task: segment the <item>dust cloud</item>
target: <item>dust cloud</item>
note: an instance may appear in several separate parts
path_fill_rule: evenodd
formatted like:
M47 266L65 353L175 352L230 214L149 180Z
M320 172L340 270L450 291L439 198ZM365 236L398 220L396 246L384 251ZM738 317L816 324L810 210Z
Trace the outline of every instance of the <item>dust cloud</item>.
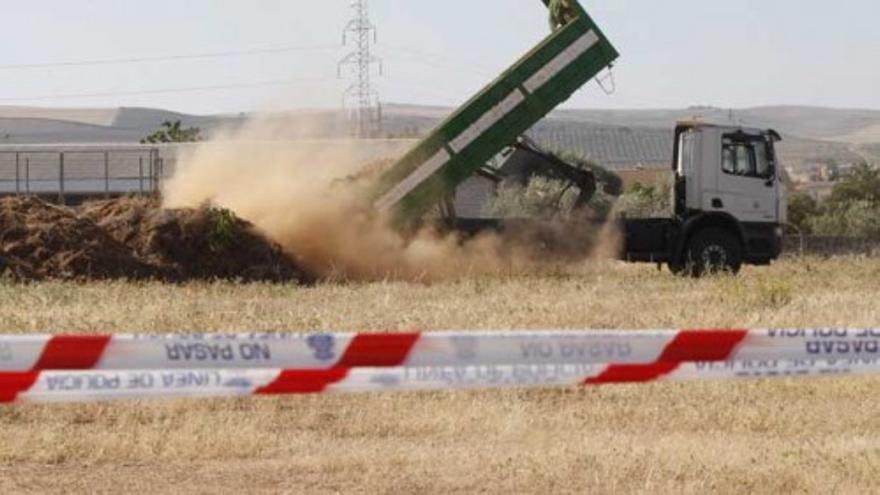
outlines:
M200 145L180 160L175 174L163 189L164 206L169 208L198 207L206 204L229 209L238 216L251 222L313 275L327 279L348 280L403 280L430 281L479 274L513 274L539 271L549 260L536 253L535 242L513 242L496 234L483 234L467 239L427 227L417 232L402 234L391 228L387 217L371 208L363 181L350 180L372 157L365 156L363 141L315 142L284 142L284 127L257 120L234 133ZM581 260L588 258L592 250L585 246L579 250Z

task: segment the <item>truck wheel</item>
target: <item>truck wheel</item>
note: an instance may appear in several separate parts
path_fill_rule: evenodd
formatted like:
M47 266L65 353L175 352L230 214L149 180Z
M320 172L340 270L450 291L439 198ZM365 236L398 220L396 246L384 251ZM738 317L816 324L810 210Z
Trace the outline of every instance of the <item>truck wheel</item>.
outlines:
M736 274L740 271L742 264L742 248L738 238L726 230L711 228L699 232L690 240L685 253L685 272L690 275L696 277L711 273L726 272Z

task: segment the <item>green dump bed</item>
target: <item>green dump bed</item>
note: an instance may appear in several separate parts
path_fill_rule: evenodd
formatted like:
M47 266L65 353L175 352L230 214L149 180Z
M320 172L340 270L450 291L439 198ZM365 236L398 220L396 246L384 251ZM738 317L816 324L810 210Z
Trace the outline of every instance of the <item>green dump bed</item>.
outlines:
M556 18L565 24L556 27L548 37L434 130L381 176L374 192L374 207L385 210L391 209L398 223L408 223L416 220L453 193L457 185L468 178L586 83L615 61L619 54L576 0L542 0L555 14L564 13Z

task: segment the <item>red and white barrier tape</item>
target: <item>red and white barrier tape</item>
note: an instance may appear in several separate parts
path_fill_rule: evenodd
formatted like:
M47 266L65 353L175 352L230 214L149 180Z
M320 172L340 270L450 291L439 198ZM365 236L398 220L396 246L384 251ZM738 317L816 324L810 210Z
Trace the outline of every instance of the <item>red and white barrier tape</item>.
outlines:
M880 374L880 359L816 359L794 361L790 360L671 363L646 365L557 364L364 368L341 368L317 370L236 369L77 371L0 372L0 402L79 402L126 399L237 397L256 395L420 391L549 387L661 381L722 380L738 379Z
M275 393L299 393L488 388L641 382L660 380L703 380L754 377L880 373L880 329L796 329L790 330L708 330L648 331L444 332L381 334L238 334L75 336L0 336L0 402L109 399L122 398L228 396Z
M222 368L227 369L323 369L357 367L565 364L645 364L657 362L680 362L777 359L858 358L880 357L880 329L794 329L784 330L584 331L376 333L259 334L123 335L0 336L0 371L170 369Z

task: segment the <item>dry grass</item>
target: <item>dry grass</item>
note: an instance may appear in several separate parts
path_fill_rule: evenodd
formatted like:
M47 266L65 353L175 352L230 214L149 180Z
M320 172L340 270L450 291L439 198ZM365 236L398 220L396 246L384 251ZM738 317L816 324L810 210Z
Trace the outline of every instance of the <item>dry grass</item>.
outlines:
M353 396L322 396L226 401L126 403L53 407L33 406L0 408L0 489L4 493L86 492L291 493L356 492L384 493L519 492L866 492L874 489L880 461L880 409L875 393L879 379L856 378L827 380L621 386L595 389ZM370 329L624 328L829 325L868 326L880 324L880 260L836 259L783 262L769 269L749 269L741 277L686 281L643 267L614 264L561 267L542 276L474 278L432 285L393 283L326 285L310 288L264 285L52 284L0 285L0 325L7 332L59 331L72 332L115 331Z

